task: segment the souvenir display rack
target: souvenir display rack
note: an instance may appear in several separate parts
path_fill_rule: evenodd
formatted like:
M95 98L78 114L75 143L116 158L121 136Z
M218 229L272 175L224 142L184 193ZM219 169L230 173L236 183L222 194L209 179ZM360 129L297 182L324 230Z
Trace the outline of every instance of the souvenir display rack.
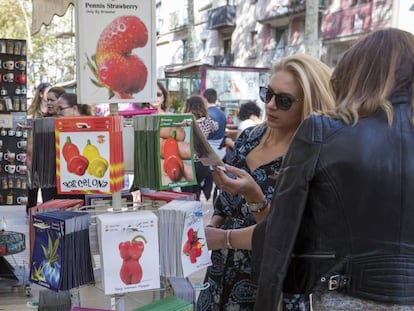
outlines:
M26 127L27 113L27 99L26 95L27 91L26 76L26 40L0 39L0 211L2 206L25 206L27 203L27 131ZM25 234L18 232L6 231L3 227L0 237L0 256L7 256L11 255L14 262L13 264L9 263L6 257L1 257L3 267L7 268L1 272L5 275L0 275L6 278L14 278L19 286L24 284L26 295L30 296L30 289L27 276L24 265L20 268L13 255L25 250ZM23 267L23 271L19 270Z
M27 130L25 127L27 114L26 60L26 40L0 39L0 205L26 205L27 201Z

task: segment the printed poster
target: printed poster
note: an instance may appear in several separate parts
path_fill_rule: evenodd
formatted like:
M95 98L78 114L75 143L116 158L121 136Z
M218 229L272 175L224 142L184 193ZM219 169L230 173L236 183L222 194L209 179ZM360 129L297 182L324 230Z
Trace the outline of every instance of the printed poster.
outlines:
M159 158L161 170L159 178L161 190L192 185L197 183L193 158L194 156L192 147L193 141L192 132L194 120L192 114L166 114L159 116L159 135L160 139L159 148Z
M79 102L91 104L110 103L152 102L156 100L155 25L155 5L154 0L120 0L116 1L76 0L77 44L77 81Z
M181 258L183 270L183 276L186 277L199 270L206 268L212 264L206 241L204 228L203 219L196 211L197 207L195 207L194 212L190 213L187 212L183 229L182 240L182 247Z

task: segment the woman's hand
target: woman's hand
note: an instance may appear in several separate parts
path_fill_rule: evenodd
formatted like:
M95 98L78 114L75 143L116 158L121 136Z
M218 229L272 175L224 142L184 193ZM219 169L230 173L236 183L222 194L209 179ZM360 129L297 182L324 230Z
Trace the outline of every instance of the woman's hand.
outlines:
M247 202L259 202L263 201L264 195L259 185L255 181L251 175L245 171L229 165L226 165L226 171L234 175L234 178L230 177L222 170L218 168L214 168L213 174L214 180L217 186L223 190L229 193L236 194L240 194L244 196Z
M214 250L223 249L227 248L226 232L227 231L222 229L211 227L206 227L205 229L205 233L207 245L209 250Z

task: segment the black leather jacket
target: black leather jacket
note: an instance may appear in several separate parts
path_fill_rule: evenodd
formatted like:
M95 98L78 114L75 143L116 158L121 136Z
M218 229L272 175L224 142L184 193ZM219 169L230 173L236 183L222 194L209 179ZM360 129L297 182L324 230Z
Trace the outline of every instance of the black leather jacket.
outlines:
M294 293L309 293L318 288L335 285L330 289L339 289L350 295L382 302L414 304L414 130L408 119L409 111L408 96L399 96L392 100L394 112L392 125L388 126L386 114L381 110L369 117L363 118L354 126L346 125L342 121L319 116L311 116L302 123L291 143L276 184L277 194L273 197L271 211L265 220L256 227L253 237L253 263L255 272L260 272L258 294L255 310L274 310L282 291Z

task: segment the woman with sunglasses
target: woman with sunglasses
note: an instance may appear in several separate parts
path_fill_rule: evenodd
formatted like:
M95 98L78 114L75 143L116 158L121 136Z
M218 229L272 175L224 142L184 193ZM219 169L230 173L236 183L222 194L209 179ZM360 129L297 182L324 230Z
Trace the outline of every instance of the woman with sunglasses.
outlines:
M86 116L91 116L93 115L91 106L87 104L82 104L78 103L77 99L77 95L73 93L64 93L58 98L57 105L57 113L59 117L63 117Z
M234 229L249 227L253 225L267 214L267 209L263 209L274 193L274 183L291 139L300 124L305 117L314 112L323 112L333 108L334 104L329 85L330 69L318 60L306 55L295 55L283 59L272 68L269 86L260 88L259 95L266 104L266 121L258 126L244 130L236 141L234 147L231 164L252 177L251 183L257 185L261 195L259 201L252 201L247 192L244 196L234 192L223 183L217 186L224 186L223 190L217 198L214 205L214 212L208 227L215 227L219 234L230 232ZM211 256L213 265L207 269L205 281L209 283L209 287L200 293L197 303L197 310L252 310L256 299L257 286L251 279L251 255L250 251L232 248L229 235L229 243L215 248ZM307 302L302 300L293 310L301 310L299 305ZM251 212L249 208L255 207L257 211L264 210L260 213ZM290 298L289 302L293 305L297 302Z

